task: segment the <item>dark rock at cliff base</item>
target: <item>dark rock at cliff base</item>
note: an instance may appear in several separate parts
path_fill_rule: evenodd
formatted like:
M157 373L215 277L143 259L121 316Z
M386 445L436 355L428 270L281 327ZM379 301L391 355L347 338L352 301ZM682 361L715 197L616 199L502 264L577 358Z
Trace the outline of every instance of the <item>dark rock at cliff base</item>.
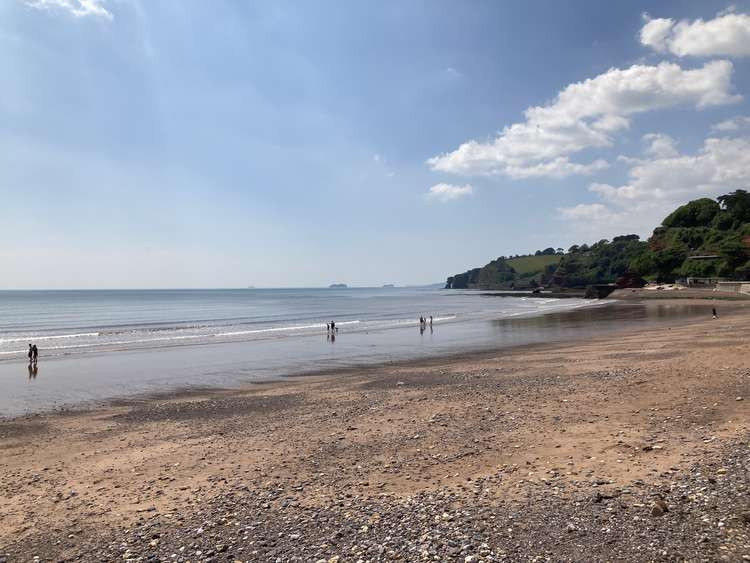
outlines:
M616 286L613 284L598 284L594 285L590 285L586 287L586 291L584 295L585 298L598 299L607 297L610 293L616 289Z
M616 279L615 283L616 289L631 288L641 288L645 286L647 282L637 274L629 271L627 271L620 277Z

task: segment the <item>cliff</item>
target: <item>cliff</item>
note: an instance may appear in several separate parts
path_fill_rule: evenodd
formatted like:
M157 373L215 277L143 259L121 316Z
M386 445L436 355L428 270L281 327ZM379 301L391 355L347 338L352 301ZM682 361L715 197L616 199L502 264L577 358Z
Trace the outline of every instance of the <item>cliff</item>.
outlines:
M669 283L681 278L721 278L733 280L750 278L750 194L742 189L714 199L705 198L698 199L679 207L665 218L647 241L641 241L637 235L616 236L612 241L601 240L589 246L585 244L571 246L566 253L551 248L526 256L509 258L500 257L479 268L475 268L447 278L446 288L463 289L529 289L541 286L554 286L564 288L583 288L588 286L618 283L618 287L639 287L646 280Z

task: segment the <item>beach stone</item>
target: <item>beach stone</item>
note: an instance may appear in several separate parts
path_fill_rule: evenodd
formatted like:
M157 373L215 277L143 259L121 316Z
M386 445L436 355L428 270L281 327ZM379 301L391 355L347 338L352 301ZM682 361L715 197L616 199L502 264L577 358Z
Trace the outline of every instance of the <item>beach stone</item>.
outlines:
M665 501L661 500L656 500L653 504L651 508L651 516L659 517L665 514L668 510L668 506Z

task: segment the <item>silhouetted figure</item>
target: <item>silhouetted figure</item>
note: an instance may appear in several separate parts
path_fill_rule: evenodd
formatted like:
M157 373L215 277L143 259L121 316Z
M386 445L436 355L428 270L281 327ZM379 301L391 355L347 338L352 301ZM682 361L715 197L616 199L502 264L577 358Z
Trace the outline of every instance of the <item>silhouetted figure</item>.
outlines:
M713 308L712 311L712 318L714 319L718 318L716 308Z
M433 324L433 317L432 314L429 318L429 324L431 328Z
M35 364L37 363L38 355L38 349L36 345L35 344L32 346L32 350L33 362Z
M330 323L331 330L332 332L336 330L335 323L336 322L332 321Z
M30 342L29 344L29 348L28 353L29 364L31 364L33 360L33 346Z

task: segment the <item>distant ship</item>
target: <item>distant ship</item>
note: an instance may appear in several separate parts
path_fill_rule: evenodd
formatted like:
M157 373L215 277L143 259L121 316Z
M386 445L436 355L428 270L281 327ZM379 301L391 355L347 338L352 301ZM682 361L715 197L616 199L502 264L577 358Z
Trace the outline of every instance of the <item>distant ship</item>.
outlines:
M334 289L348 288L347 284L343 283L335 283L330 285L329 284L329 288Z

